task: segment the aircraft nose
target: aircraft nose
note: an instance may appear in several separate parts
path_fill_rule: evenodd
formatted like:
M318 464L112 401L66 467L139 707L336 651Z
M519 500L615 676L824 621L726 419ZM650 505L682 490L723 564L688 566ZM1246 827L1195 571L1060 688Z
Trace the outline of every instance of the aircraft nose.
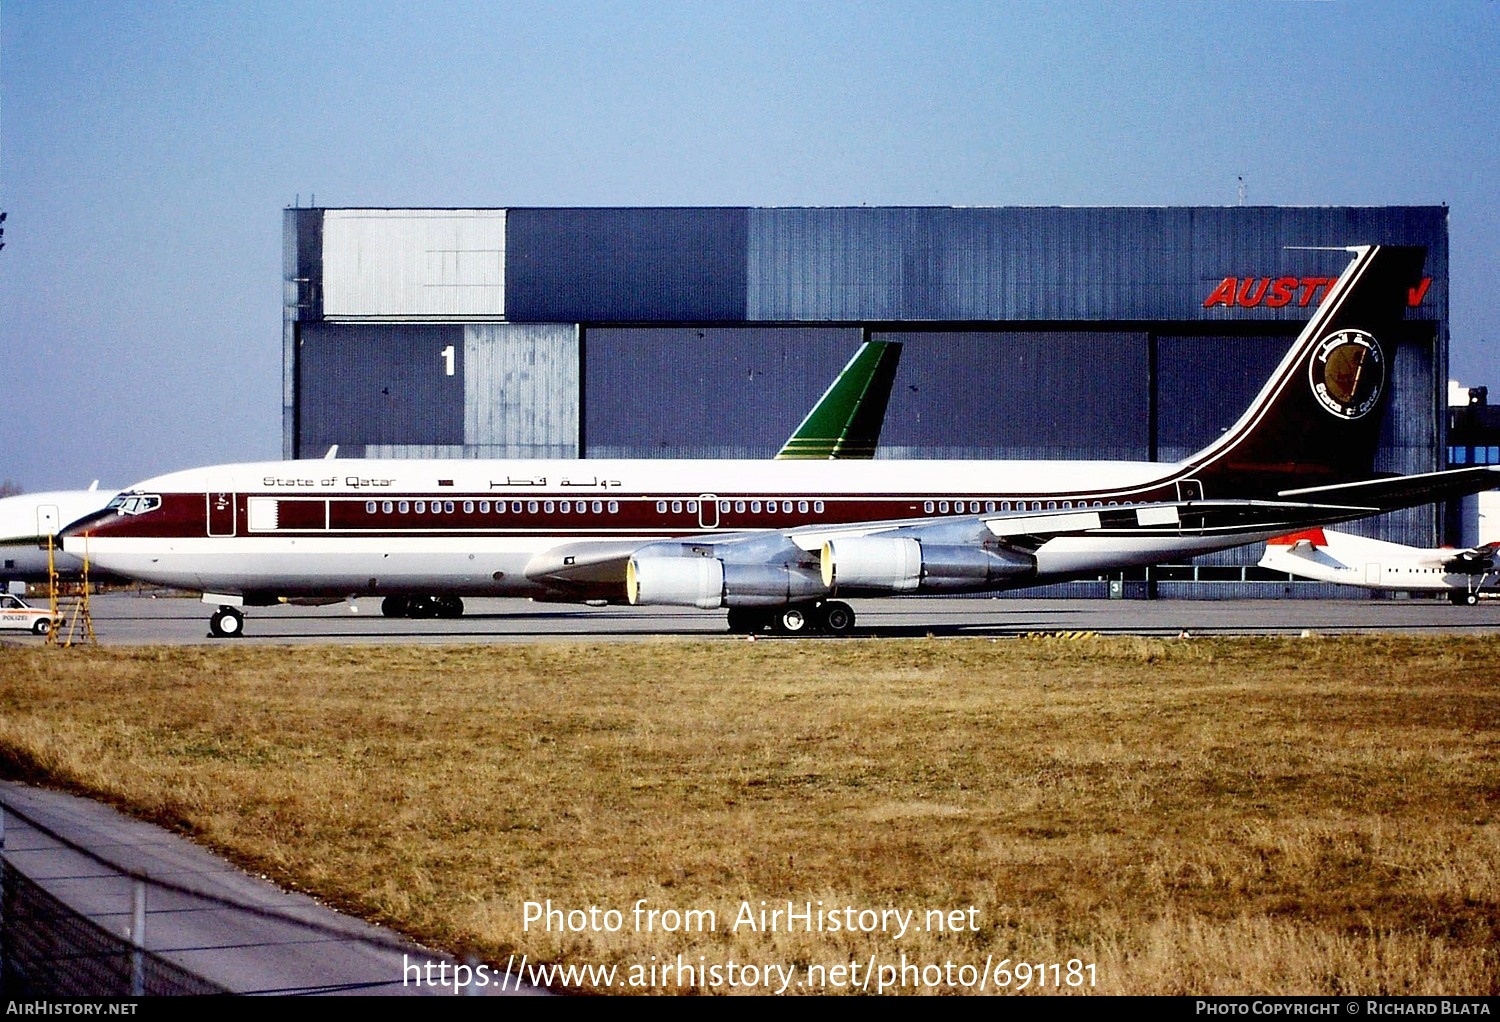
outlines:
M58 537L64 540L80 537L86 534L97 535L106 524L118 516L112 509L105 509L88 515L71 523L58 532Z

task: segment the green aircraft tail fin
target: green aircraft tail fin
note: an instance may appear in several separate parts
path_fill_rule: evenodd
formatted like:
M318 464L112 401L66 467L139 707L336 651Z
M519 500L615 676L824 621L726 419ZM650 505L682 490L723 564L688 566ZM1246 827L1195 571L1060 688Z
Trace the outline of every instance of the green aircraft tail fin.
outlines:
M900 342L867 341L860 348L776 456L776 460L870 459L874 457L900 357Z

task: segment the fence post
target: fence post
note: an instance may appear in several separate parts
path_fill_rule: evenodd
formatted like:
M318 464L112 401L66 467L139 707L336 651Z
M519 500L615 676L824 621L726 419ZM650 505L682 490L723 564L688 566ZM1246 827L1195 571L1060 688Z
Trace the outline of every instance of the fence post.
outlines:
M7 954L7 937L8 922L5 910L5 890L9 869L5 854L5 807L0 803L0 987L5 986L5 978L9 973L9 964Z
M146 886L143 880L137 879L133 882L131 940L132 945L131 960L131 984L130 997L144 997L144 960L146 913Z

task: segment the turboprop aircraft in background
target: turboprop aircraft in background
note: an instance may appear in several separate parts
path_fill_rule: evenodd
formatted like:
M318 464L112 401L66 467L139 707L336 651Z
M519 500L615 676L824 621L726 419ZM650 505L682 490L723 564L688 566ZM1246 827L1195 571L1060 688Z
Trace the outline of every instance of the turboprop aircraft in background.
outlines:
M855 623L852 609L838 597L997 590L1060 581L1195 555L1489 488L1500 482L1500 465L1397 477L1371 475L1389 386L1390 345L1426 256L1420 247L1361 246L1263 388L1234 427L1179 463L1031 461L635 461L323 460L222 465L168 474L137 483L102 512L69 527L64 541L70 551L87 543L98 564L133 577L199 591L219 606L210 623L216 636L241 634L242 606L298 594L504 596L728 609L731 630L847 633Z
M58 537L65 526L78 519L96 513L110 503L118 491L100 490L96 479L87 490L53 491L0 498L0 581L40 582L48 579L48 537ZM60 540L56 540L53 555L54 566L61 576L74 579L82 572L83 564L79 557L63 550Z
M1500 591L1500 542L1491 542L1468 549L1413 547L1327 529L1313 529L1270 539L1259 566L1315 580L1358 586L1380 591L1444 592L1455 605L1476 605L1482 591Z

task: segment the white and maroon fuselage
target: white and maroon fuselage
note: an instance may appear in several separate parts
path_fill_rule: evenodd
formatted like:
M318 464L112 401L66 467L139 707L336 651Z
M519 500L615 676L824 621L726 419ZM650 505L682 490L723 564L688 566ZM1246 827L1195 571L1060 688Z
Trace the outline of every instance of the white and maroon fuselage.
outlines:
M528 577L527 567L548 550L576 543L631 548L666 539L709 542L746 532L837 534L841 525L862 533L875 523L942 519L974 521L978 515L1025 510L1040 515L1180 500L1197 492L1187 470L1169 464L1106 462L430 461L321 460L240 464L172 473L136 484L121 499L142 498L135 508L112 508L69 529L69 549L86 549L94 563L145 581L221 594L274 593L281 596L447 592L456 595L546 595L550 587ZM1182 535L1176 533L1058 537L1038 549L1036 574L1007 584L1028 584L1225 548L1265 536Z

